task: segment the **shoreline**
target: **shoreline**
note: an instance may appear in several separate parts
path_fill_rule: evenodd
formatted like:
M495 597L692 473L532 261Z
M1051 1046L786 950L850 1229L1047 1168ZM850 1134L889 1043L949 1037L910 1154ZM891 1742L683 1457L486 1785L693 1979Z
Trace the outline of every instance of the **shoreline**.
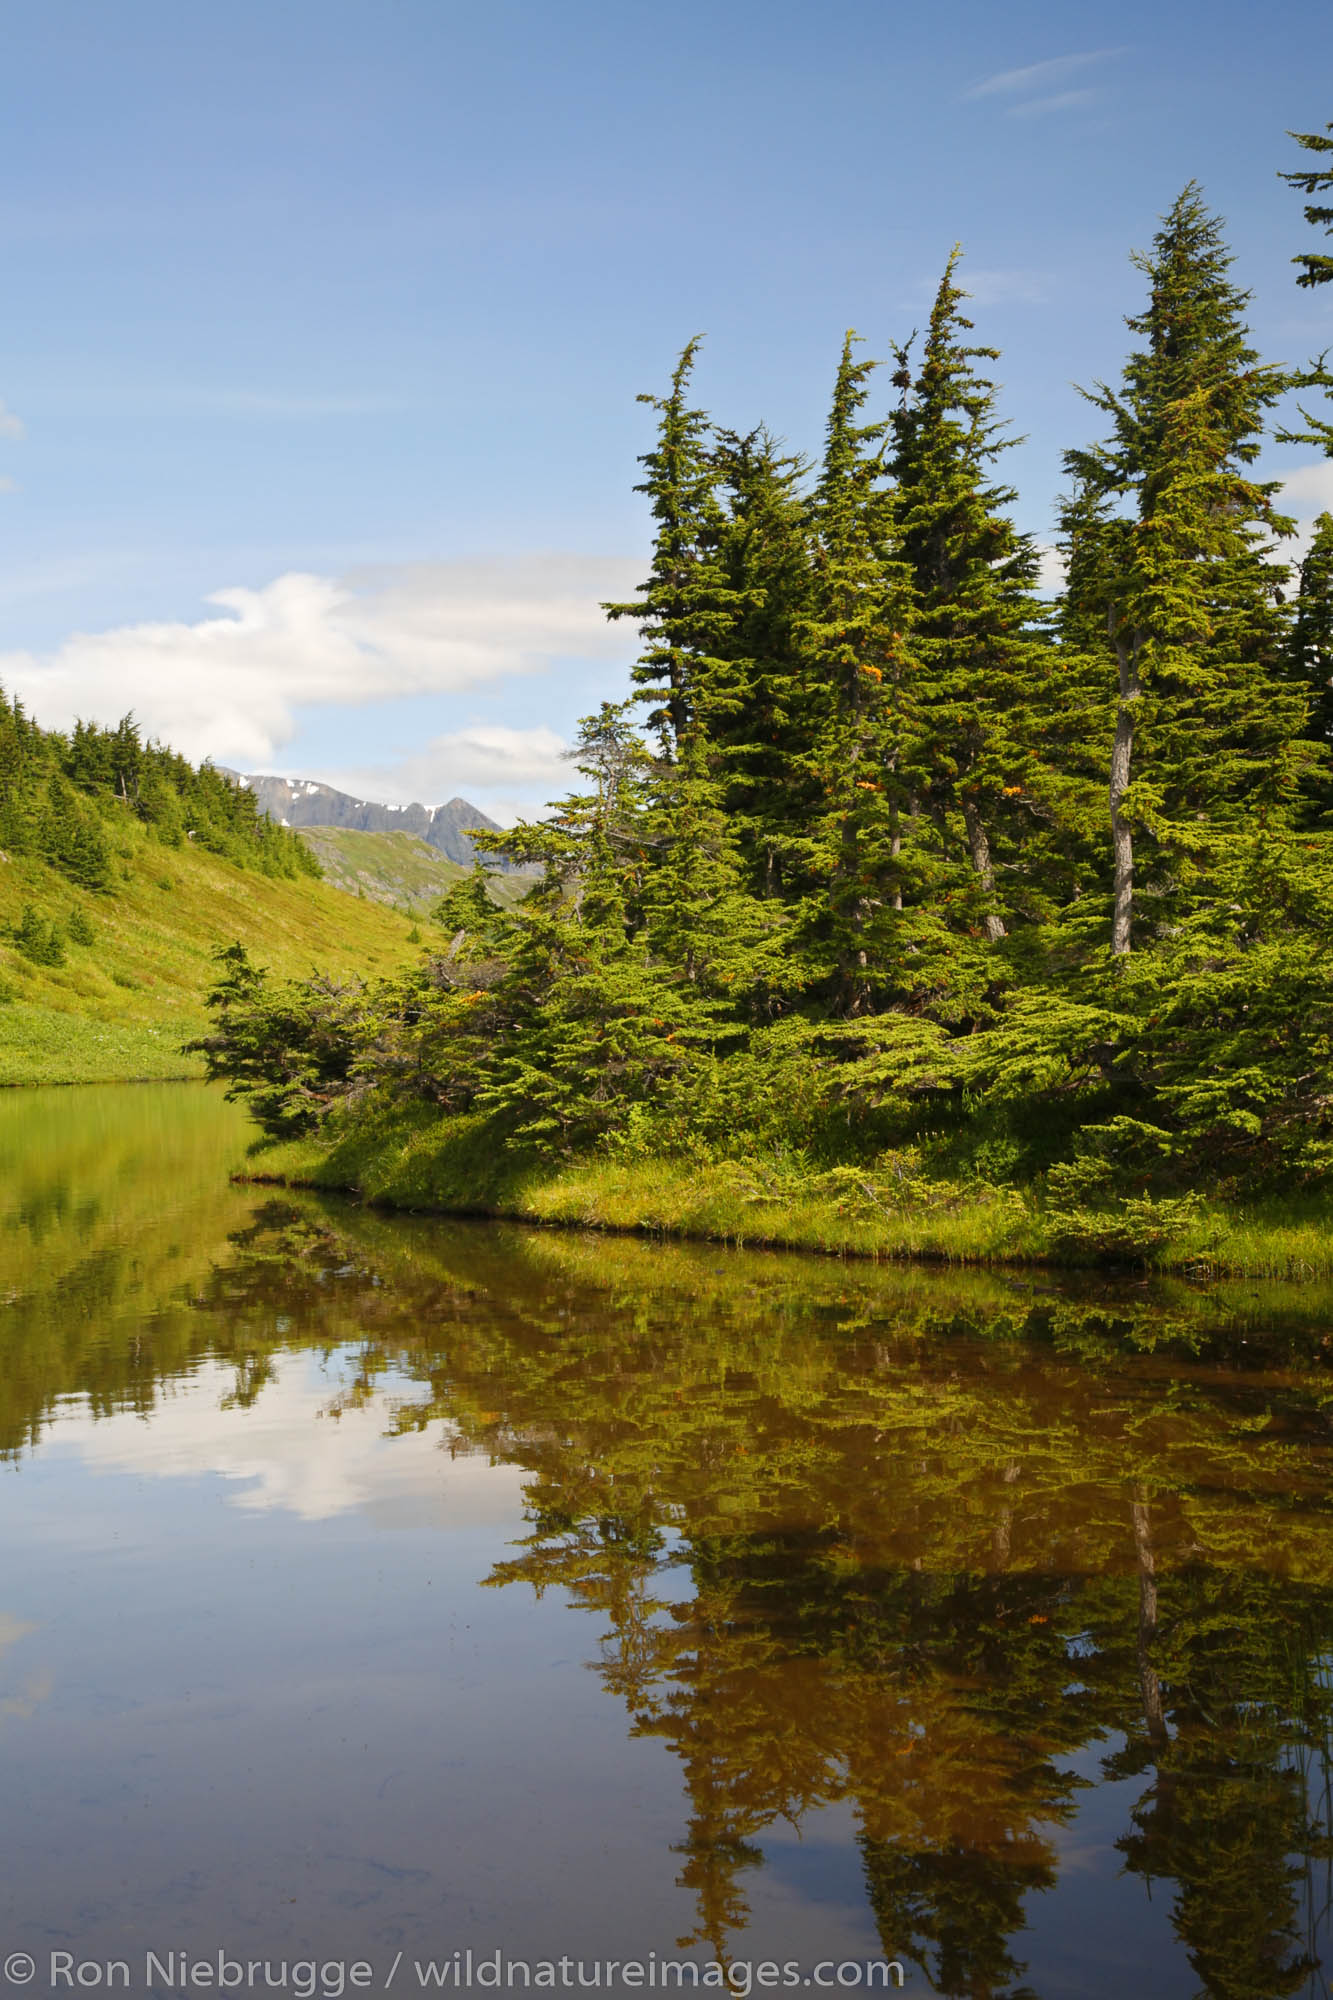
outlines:
M798 1175L762 1161L584 1158L562 1163L508 1162L480 1120L379 1120L350 1121L316 1138L261 1145L236 1180L345 1195L378 1210L512 1222L629 1237L765 1249L877 1263L1153 1273L1206 1283L1215 1279L1254 1278L1308 1282L1333 1279L1333 1203L1312 1197L1238 1207L1198 1197L1178 1207L1170 1233L1144 1225L1144 1203L1080 1218L1081 1235L1071 1235L1069 1218L1050 1215L1022 1188L933 1184L919 1200L907 1192L888 1200L872 1166Z

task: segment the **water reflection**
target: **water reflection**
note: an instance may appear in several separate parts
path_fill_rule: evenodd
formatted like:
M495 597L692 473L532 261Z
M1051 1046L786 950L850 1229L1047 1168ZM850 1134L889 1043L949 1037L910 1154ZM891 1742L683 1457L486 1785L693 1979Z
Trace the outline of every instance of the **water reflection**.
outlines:
M806 1867L789 1833L846 1824L879 1943L940 1993L978 1996L1122 1991L1262 1997L1322 1990L1328 1947L1333 1602L1327 1329L1321 1303L1294 1293L1083 1284L887 1271L390 1218L225 1183L240 1131L204 1092L163 1095L156 1137L126 1127L159 1115L147 1096L43 1182L26 1165L9 1212L0 1440L22 1470L76 1448L87 1466L161 1480L221 1472L232 1509L328 1529L346 1517L471 1525L479 1537L473 1578L513 1604L564 1602L591 1616L596 1676L629 1741L662 1746L684 1789L659 1868L689 1913L675 1935L700 1956L759 1956L779 1873L787 1868L818 1932L818 1838ZM510 1711L554 1701L552 1665L519 1631ZM585 1777L574 1752L552 1755L541 1807L559 1817ZM636 1893L616 1823L604 1830L609 1898ZM1109 1911L1146 1926L1139 1960ZM1080 1830L1110 1822L1111 1852Z

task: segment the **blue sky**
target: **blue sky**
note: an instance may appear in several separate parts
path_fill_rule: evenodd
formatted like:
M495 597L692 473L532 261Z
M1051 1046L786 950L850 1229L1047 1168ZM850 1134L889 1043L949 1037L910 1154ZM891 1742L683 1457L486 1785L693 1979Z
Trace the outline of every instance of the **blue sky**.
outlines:
M1226 219L1263 352L1294 361L1333 341L1333 301L1296 290L1289 258L1311 240L1275 170L1294 161L1285 133L1333 120L1333 11L1319 0L1250 5L866 4L861 0L454 6L447 0L228 0L227 7L19 0L6 13L0 229L7 276L0 361L0 677L49 722L135 711L192 755L331 778L386 797L466 795L502 815L549 795L573 719L620 688L631 635L599 627L596 599L624 592L642 565L648 528L633 486L650 419L634 395L661 387L685 338L705 332L698 398L733 426L765 419L801 447L815 448L842 329L855 325L879 355L918 324L951 243L962 241L979 334L1003 348L1004 409L1028 441L1010 457L1024 525L1048 536L1062 447L1090 435L1073 383L1116 373L1142 283L1127 257L1191 175ZM1333 501L1333 468L1293 449L1273 454L1305 515Z

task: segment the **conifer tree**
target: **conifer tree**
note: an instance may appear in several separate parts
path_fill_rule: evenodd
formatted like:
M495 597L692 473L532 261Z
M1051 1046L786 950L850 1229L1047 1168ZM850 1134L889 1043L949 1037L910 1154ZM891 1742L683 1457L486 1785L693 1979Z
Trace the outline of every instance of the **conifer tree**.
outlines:
M1327 749L1333 749L1333 516L1326 512L1316 519L1311 545L1302 563L1287 654L1291 676L1309 691L1308 733Z
M729 1008L764 1012L792 976L782 965L780 916L749 891L742 879L737 831L722 806L722 786L709 774L709 745L697 727L686 739L674 764L660 763L650 781L644 832L653 859L638 900L638 917L651 960L703 997L726 1002Z
M849 331L844 341L826 431L825 451L811 506L813 545L809 604L796 629L803 657L803 710L810 757L823 788L823 810L817 825L825 880L815 910L807 910L805 931L825 952L828 994L837 1013L864 1014L900 957L893 915L903 909L903 824L911 793L906 705L912 681L910 652L913 605L909 571L896 544L892 502L882 476L886 423L860 420L875 363L854 358L859 336Z
M959 815L990 942L1004 938L1013 897L996 893L995 852L997 840L1010 855L1020 846L1044 787L1035 750L1041 705L1050 692L1049 647L1041 632L1042 608L1035 594L1038 560L1032 537L1018 533L1008 512L1017 496L1011 488L993 483L994 463L1011 444L995 414L996 387L974 365L999 360L997 348L968 344L974 323L963 314L955 247L939 285L916 372L909 345L896 350L900 403L892 421L898 523L903 555L911 566L918 606L914 645L918 666L916 702L924 737L919 753L928 804L936 816Z
M696 336L683 349L665 399L643 394L638 399L659 412L658 435L654 448L640 458L647 477L634 489L649 496L656 529L652 567L634 600L603 605L610 619L635 619L646 645L630 675L642 698L658 704L648 716L669 754L701 711L709 721L719 707L735 709L741 690L731 669L729 639L742 600L729 584L719 553L724 513L717 495L718 472L710 449L707 413L689 406L688 395L699 340Z
M1293 187L1309 196L1333 193L1333 123L1329 123L1324 133L1289 133L1305 151L1315 156L1329 156L1325 163L1283 173L1280 177ZM1291 259L1302 268L1296 282L1305 288L1333 282L1333 255L1305 252ZM1333 234L1333 205L1311 201L1303 208L1306 222L1315 227L1322 227L1326 233Z
M806 832L814 817L820 792L809 758L802 656L796 635L799 621L808 607L811 573L809 509L800 484L809 467L762 428L746 436L718 432L713 453L726 509L719 554L736 601L736 617L730 637L739 701L712 705L710 734L724 798L754 890L765 897L796 898L809 887L810 844Z
M1333 123L1323 133L1289 134L1306 151L1317 158L1323 155L1323 163L1281 174L1282 179L1308 196L1333 193ZM1333 254L1302 251L1291 260L1301 268L1296 283L1310 289L1333 281ZM1279 441L1316 444L1333 457L1333 422L1318 418L1302 407L1301 414L1307 428L1301 432L1282 432ZM1319 388L1333 396L1333 374L1329 370L1325 353L1295 379L1299 388ZM1333 235L1333 205L1310 200L1303 210L1306 222Z
M1255 482L1248 470L1259 453L1266 414L1288 385L1288 376L1260 362L1242 318L1248 297L1232 284L1220 227L1191 183L1164 219L1151 254L1134 257L1149 282L1149 304L1126 322L1143 344L1128 357L1121 386L1084 392L1112 423L1106 443L1065 456L1076 490L1064 521L1071 538L1071 591L1085 629L1102 624L1119 684L1109 786L1114 881L1111 950L1118 956L1130 950L1135 925L1135 837L1149 835L1164 865L1154 891L1163 910L1187 873L1200 821L1280 803L1296 782L1290 746L1302 727L1302 703L1278 678L1284 632L1276 594L1283 577L1266 536L1291 527L1271 510L1276 482Z

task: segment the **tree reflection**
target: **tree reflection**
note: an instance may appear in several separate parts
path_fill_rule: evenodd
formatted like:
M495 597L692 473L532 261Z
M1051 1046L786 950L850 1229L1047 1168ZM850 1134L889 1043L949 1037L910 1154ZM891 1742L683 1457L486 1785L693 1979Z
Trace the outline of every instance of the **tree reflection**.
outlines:
M1140 1786L1118 1849L1129 1874L1163 1897L1202 1991L1225 2000L1295 1993L1318 1976L1326 1929L1333 1561L1324 1329L1301 1324L1259 1339L1254 1320L1187 1296L1020 1289L997 1281L730 1258L398 1222L284 1197L255 1207L202 1277L191 1272L134 1331L82 1350L48 1305L29 1312L0 1416L11 1438L32 1437L51 1398L82 1386L103 1406L149 1407L154 1384L206 1354L232 1362L236 1405L262 1398L277 1352L301 1344L352 1356L351 1400L366 1400L390 1370L420 1391L394 1410L395 1431L427 1429L528 1472L529 1533L487 1581L561 1592L598 1621L598 1674L637 1734L661 1740L678 1762L687 1798L675 1869L695 1908L685 1943L724 1959L739 1949L766 1834L838 1802L853 1810L867 1894L887 1955L912 1960L939 1993L1013 1999L1029 1991L1024 1935L1038 1893L1058 1886L1061 1847L1099 1747L1104 1776Z

